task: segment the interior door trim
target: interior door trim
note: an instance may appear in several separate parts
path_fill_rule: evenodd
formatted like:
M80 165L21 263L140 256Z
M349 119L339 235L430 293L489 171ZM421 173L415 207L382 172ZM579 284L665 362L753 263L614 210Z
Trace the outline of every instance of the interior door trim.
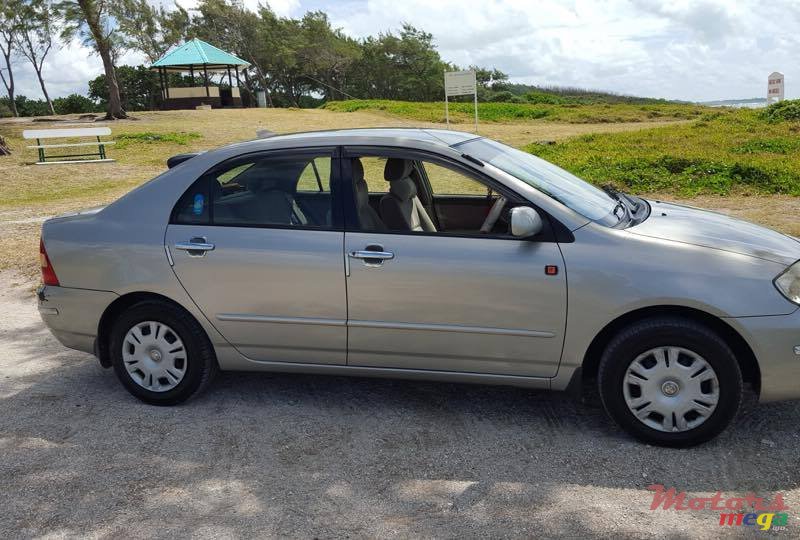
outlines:
M501 328L483 327L459 325L431 324L425 324L379 321L349 320L347 324L351 327L408 330L450 332L497 335L518 336L544 338L551 338L555 337L555 333L547 331L527 330L521 329Z

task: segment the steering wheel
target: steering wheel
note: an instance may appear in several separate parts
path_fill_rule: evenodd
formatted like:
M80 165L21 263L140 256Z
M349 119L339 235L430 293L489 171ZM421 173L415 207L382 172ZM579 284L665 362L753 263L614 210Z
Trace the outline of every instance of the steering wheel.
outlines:
M500 196L495 202L491 208L485 220L480 229L480 232L484 234L491 232L501 215L504 208L508 201L504 196Z

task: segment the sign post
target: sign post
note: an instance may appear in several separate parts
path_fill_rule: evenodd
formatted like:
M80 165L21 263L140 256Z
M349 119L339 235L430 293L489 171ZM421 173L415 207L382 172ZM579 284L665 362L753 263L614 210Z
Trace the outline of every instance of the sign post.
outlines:
M784 75L779 72L774 72L769 75L768 82L768 89L767 104L769 105L776 102L784 100Z
M478 115L476 75L474 71L460 71L456 72L444 72L445 94L446 118L447 125L449 128L449 97L472 94L474 98L475 131L477 134L478 128Z

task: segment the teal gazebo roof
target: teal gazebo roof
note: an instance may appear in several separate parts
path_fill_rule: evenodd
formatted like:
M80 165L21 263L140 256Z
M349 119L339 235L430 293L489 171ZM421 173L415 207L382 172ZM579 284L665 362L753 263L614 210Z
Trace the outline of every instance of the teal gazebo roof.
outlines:
M237 57L203 41L195 38L169 51L152 65L151 69L164 69L168 71L186 71L196 66L202 66L209 70L218 70L236 66L249 66L249 63Z

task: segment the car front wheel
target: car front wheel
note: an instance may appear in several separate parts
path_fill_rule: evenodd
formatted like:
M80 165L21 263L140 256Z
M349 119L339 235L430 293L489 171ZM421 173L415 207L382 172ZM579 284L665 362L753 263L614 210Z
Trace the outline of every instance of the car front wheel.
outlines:
M742 397L742 376L737 360L728 345L711 329L694 321L673 317L661 317L641 321L626 328L611 340L602 357L598 375L599 392L608 414L629 433L642 441L661 446L684 447L702 443L716 436L727 427L737 413Z
M148 403L158 405L172 405L182 402L199 393L210 383L217 370L217 362L211 345L203 330L190 314L168 303L160 301L146 301L134 305L121 314L112 328L110 343L112 362L116 375L131 394Z

